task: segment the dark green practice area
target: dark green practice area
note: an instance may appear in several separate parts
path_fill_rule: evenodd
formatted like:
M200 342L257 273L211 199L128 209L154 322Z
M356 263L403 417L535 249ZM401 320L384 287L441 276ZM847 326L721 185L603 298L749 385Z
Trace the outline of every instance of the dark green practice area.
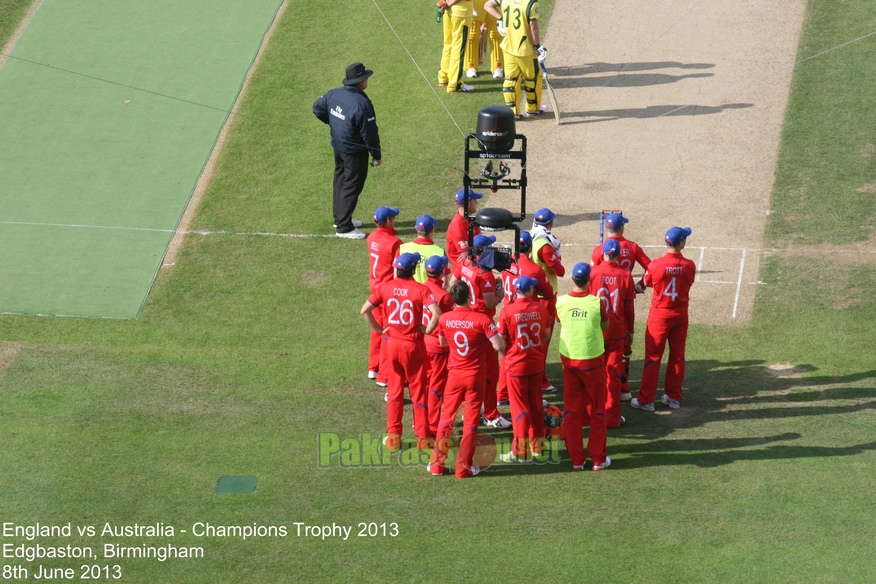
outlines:
M120 318L137 317L187 202L278 7L280 0L156 0L136 3L95 0L80 2L43 1L0 72L0 249L0 312Z

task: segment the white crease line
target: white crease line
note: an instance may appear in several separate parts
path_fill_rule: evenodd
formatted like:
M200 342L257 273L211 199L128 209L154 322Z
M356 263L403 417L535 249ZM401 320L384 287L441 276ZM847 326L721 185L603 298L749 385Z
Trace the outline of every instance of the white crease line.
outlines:
M699 261L697 264L697 270L695 276L695 281L699 281L697 279L701 273L703 268L705 248L701 246L700 250Z
M738 303L740 295L743 275L745 261L746 255L746 251L747 250L743 249L740 264L739 273L736 292L734 302L732 314L732 318L736 319L737 313Z

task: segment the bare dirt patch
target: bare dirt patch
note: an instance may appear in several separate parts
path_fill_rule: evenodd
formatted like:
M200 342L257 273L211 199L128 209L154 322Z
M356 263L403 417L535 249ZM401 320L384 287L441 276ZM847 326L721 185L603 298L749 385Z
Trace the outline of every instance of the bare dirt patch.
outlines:
M0 379L1 379L10 366L15 362L19 355L23 344L15 342L0 342Z
M30 20L43 1L41 0L34 0L28 9L24 17L10 37L0 53L0 68L4 63L23 32L26 28Z
M692 289L691 320L702 323L729 324L746 322L751 314L767 213L772 189L781 128L806 5L805 0L667 0L663 2L558 0L543 41L550 51L547 66L558 95L564 123L558 127L550 116L520 121L516 130L528 137L528 212L546 205L562 216L583 217L580 221L554 226L564 245L564 265L586 260L598 240L598 210L609 207L622 209L631 220L625 235L645 246L652 257L663 255L662 236L673 224L693 227L687 255L696 261L701 258L714 271ZM637 303L638 318L646 317L646 300Z

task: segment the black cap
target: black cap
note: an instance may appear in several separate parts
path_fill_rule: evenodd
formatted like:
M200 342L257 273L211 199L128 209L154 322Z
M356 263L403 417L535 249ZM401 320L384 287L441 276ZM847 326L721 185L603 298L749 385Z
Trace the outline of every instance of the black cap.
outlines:
M350 65L346 68L346 77L342 82L344 86L354 85L369 78L373 73L373 71L366 69L363 63L358 62Z

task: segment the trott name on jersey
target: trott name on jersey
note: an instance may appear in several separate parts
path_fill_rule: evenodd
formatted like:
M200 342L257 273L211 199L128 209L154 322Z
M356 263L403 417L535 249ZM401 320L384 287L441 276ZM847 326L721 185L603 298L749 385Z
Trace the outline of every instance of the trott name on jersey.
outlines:
M667 266L666 269L666 273L669 274L683 274L683 266Z

